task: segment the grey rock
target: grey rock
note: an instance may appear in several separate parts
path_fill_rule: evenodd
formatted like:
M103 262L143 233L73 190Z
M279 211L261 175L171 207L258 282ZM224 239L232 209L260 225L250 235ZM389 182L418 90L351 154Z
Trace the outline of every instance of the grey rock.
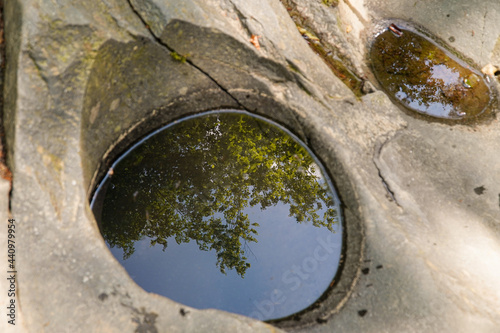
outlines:
M111 162L127 146L149 132L184 115L212 109L243 109L269 117L287 126L313 149L332 175L345 206L346 247L344 268L330 296L296 321L277 323L278 327L314 332L470 331L495 332L500 324L500 296L496 281L500 271L499 124L497 119L468 126L452 126L413 118L397 108L381 90L357 99L309 48L282 5L275 0L238 1L190 1L146 0L86 2L75 1L13 0L5 3L7 50L4 115L10 167L14 175L11 208L19 227L19 299L24 326L28 332L86 332L90 331L151 332L262 332L280 330L256 320L215 310L196 310L147 292L136 285L108 251L89 208L90 193ZM312 1L295 1L314 28L322 33L326 42L341 49L357 71L370 75L364 54L379 23L395 17L416 22L446 41L454 35L454 47L480 65L498 61L499 10L497 1L428 3L410 1L348 0L334 8ZM260 48L249 42L257 35ZM450 25L441 24L450 14ZM5 219L5 201L1 211Z

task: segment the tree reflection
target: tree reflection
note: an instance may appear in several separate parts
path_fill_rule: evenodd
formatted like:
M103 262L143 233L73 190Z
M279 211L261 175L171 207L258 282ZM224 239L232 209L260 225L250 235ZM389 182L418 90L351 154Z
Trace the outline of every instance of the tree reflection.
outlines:
M399 37L393 34L390 30L386 30L376 38L371 49L370 55L375 73L382 86L405 106L416 111L435 116L456 119L466 116L474 116L480 114L487 106L490 100L490 93L488 87L478 73L473 72L467 64L456 61L452 58L442 49L428 40L408 30L403 30L403 34Z
M259 221L251 221L244 211L246 207L259 207L263 210L280 202L289 205L289 214L299 222L309 222L318 227L323 226L332 231L337 219L337 210L329 189L312 158L305 149L282 131L258 119L239 113L220 113L202 117L196 117L179 123L153 136L136 148L118 163L105 186L100 223L103 236L111 247L117 246L123 249L125 260L135 252L134 242L149 237L152 245L161 244L164 250L168 247L167 239L173 237L178 244L194 240L201 250L214 250L217 254L217 265L224 274L227 269L234 269L243 277L249 265L245 252L245 244L257 241L255 237L258 233Z

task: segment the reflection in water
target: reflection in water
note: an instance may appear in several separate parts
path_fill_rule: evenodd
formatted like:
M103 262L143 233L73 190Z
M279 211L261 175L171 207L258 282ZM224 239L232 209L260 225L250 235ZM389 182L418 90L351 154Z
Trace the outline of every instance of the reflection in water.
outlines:
M482 74L457 58L449 54L429 40L411 31L401 29L399 34L395 34L389 29L379 35L373 43L370 54L374 72L381 85L393 96L406 107L414 111L439 118L454 119L464 119L477 116L484 112L490 104L490 91L483 78Z
M115 163L112 176L107 176L97 192L92 205L104 239L134 279L147 290L162 294L189 305L202 308L214 307L253 316L260 319L278 318L298 311L313 303L327 288L336 272L340 256L341 232L339 201L329 181L324 176L322 170L307 150L283 130L259 118L240 112L217 112L189 118L174 124L142 141ZM274 302L272 312L267 302L274 292L293 291L293 296L281 297L282 303ZM220 272L214 274L214 266Z

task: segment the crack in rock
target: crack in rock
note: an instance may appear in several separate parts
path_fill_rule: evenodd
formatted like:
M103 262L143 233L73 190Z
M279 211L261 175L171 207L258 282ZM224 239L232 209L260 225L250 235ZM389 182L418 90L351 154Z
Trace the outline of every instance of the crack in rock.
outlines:
M278 84L290 81L296 84L299 88L303 90L315 100L327 108L329 107L326 102L320 98L314 93L309 91L306 85L308 82L306 77L301 73L299 74L288 71L284 66L280 65L278 74L275 69L269 71L263 78L270 81L273 84ZM251 111L256 111L250 109L236 97L231 94L227 88L190 59L183 57L183 61L195 68L209 79L238 105L242 110ZM158 37L138 9L133 3L134 0L127 0L131 9L148 31L153 39L160 45L167 49L171 53L176 52L174 48ZM290 112L297 125L298 136L309 146L310 138L304 129L303 122L299 117L297 112ZM232 8L236 13L243 27L250 36L253 32L244 13L231 1ZM250 73L255 77L259 77L260 73L258 71ZM211 60L216 62L216 59Z
M133 6L132 0L127 0L127 2L134 13L139 19L145 27L149 32L154 40L160 45L164 47L171 53L178 53L171 47L154 34L154 33L149 25L134 5ZM191 60L184 58L185 62L200 72L213 82L213 83L225 93L242 109L247 110L245 106L241 104L239 100L235 97L224 87L220 83L201 68L195 64Z
M248 19L237 6L234 2L230 0L229 2L232 6L232 8L235 12L242 27L246 32L249 37L253 35L254 35L254 33L251 28L248 22Z
M395 194L394 190L392 189L383 175L377 161L379 160L382 150L386 144L398 136L399 131L387 138L385 141L381 143L376 144L375 149L373 160L374 165L378 172L378 175L386 191L386 197L390 202L394 202L398 207L402 207L397 200Z
M387 197L389 201L393 202L399 207L401 207L397 200L393 191L390 187L385 179L377 165L376 167L378 171L378 175L387 193L386 196Z

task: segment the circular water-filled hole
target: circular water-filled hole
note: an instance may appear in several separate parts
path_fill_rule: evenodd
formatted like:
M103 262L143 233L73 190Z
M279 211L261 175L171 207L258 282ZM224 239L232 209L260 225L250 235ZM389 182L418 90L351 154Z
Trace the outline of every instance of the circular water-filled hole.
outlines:
M196 308L216 308L264 320L272 320L289 316L308 308L324 295L333 284L341 259L343 233L342 216L339 198L324 168L309 148L285 128L262 117L239 111L219 111L190 116L170 124L141 140L116 160L96 191L91 205L102 234L110 250L137 283L147 291L156 293Z

